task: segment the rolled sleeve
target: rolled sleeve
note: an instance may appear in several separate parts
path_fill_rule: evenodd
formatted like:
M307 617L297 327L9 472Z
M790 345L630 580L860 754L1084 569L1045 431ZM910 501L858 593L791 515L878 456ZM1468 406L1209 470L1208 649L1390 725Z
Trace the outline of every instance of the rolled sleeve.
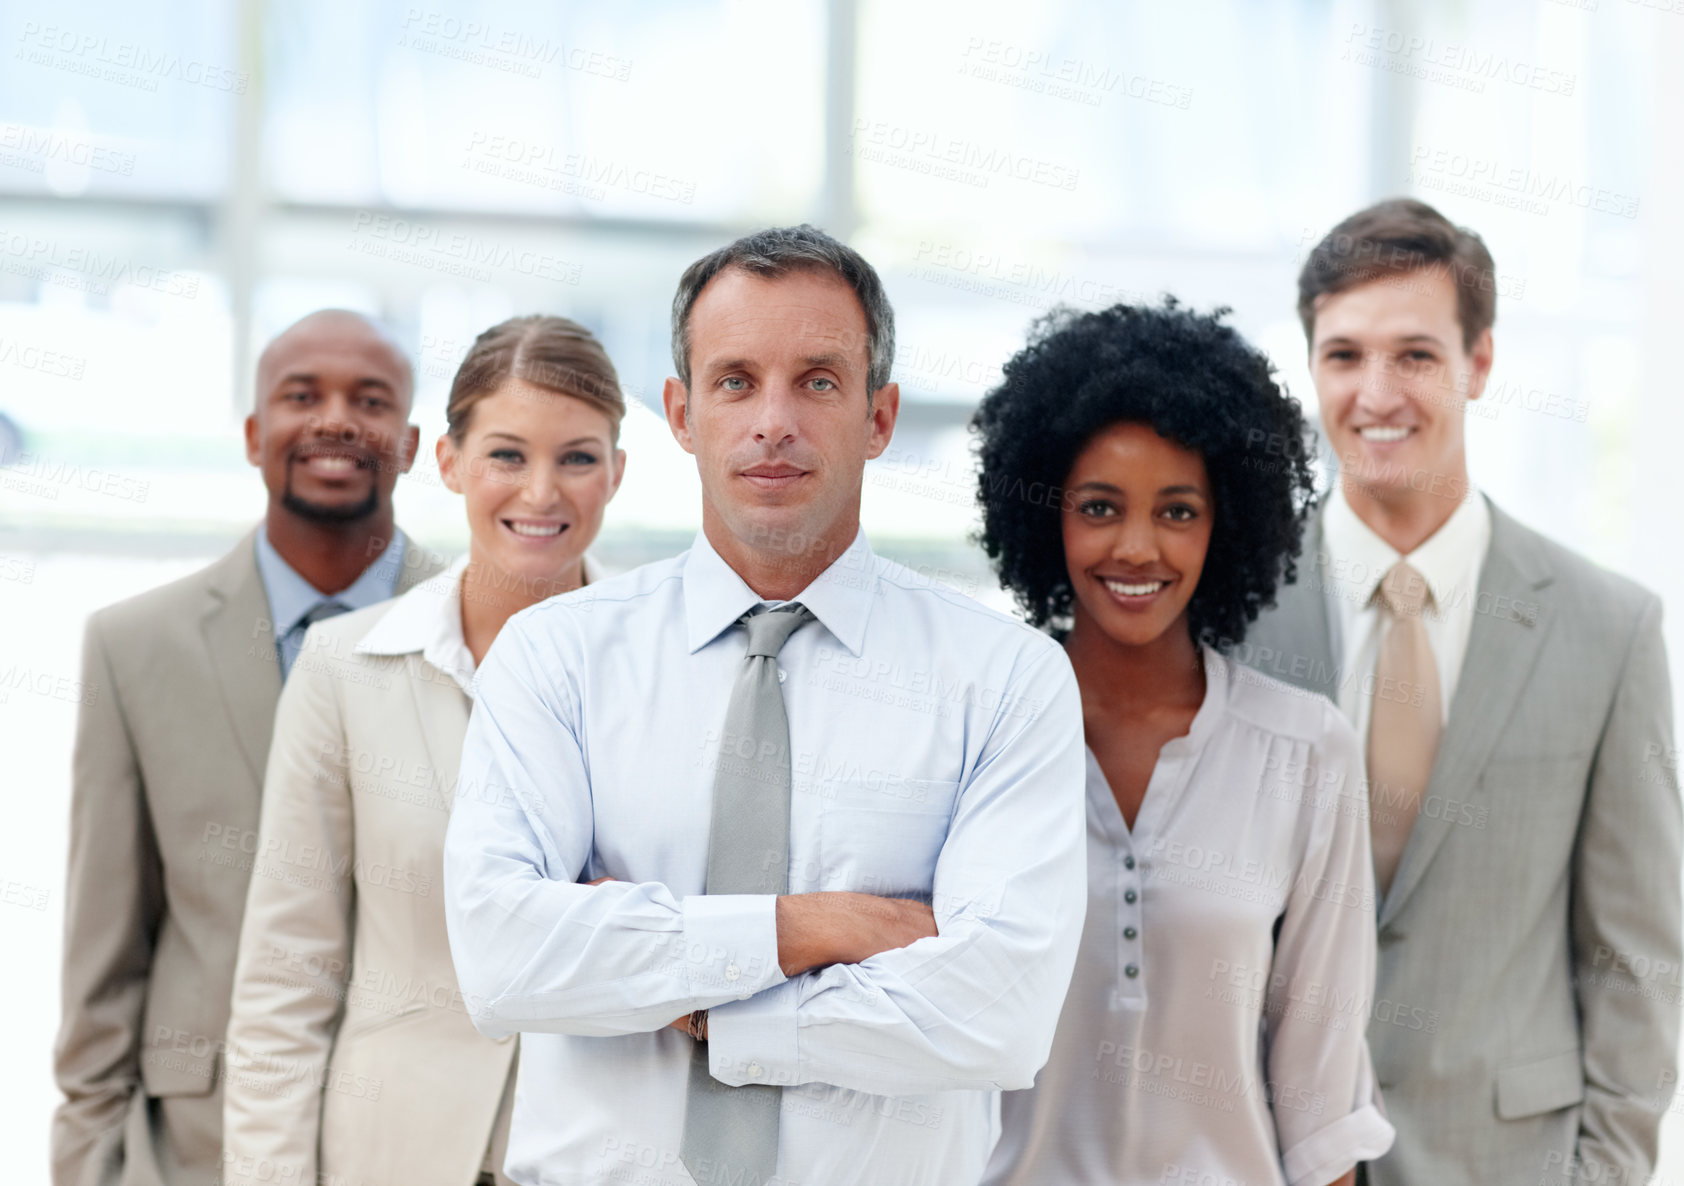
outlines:
M1396 1133L1385 1116L1376 1091L1372 1102L1342 1116L1318 1130L1305 1136L1294 1146L1282 1151L1282 1165L1290 1186L1326 1186L1351 1169L1356 1163L1375 1159L1389 1151Z

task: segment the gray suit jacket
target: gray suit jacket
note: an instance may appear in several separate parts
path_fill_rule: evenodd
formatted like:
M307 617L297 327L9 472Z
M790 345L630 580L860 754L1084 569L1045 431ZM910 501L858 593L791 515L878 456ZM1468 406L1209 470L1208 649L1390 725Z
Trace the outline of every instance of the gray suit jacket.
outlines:
M256 563L254 530L221 560L187 577L99 611L88 619L83 652L83 679L90 694L79 715L75 742L60 1031L55 1050L55 1074L65 1098L52 1121L54 1186L134 1186L214 1180L220 1157L220 1075L237 941L258 834L260 793L281 682L266 593ZM441 562L409 541L397 587L401 593L439 568Z
M1390 891L1378 911L1379 966L1368 1040L1397 1140L1390 1154L1366 1169L1373 1186L1470 1183L1645 1182L1654 1166L1660 1120L1672 1096L1684 983L1680 891L1681 816L1670 690L1657 597L1527 529L1493 506L1491 543L1481 572L1472 631L1431 782ZM1254 667L1337 700L1341 656L1323 574L1328 566L1317 514L1307 535L1299 579L1253 627L1236 656Z

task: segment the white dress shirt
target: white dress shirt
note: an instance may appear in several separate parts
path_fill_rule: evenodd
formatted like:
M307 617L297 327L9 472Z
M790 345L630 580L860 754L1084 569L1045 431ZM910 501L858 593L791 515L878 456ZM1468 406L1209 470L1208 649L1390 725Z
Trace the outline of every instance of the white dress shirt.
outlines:
M1423 576L1433 600L1421 615L1439 672L1442 714L1446 724L1478 603L1478 582L1491 537L1491 514L1484 496L1471 487L1468 496L1438 530L1405 558L1357 516L1340 490L1328 498L1323 521L1323 542L1327 555L1325 587L1331 623L1338 632L1336 648L1340 665L1339 706L1361 739L1367 737L1373 676L1380 651L1384 611L1374 594L1388 570L1403 558Z
M1030 1090L1004 1094L1003 1134L985 1177L990 1186L1108 1186L1148 1182L1325 1185L1356 1162L1385 1153L1394 1136L1380 1106L1365 1037L1375 976L1374 893L1358 746L1349 725L1327 704L1204 649L1207 691L1188 733L1163 745L1131 833L1095 757L1087 754L1088 919L1050 1060Z
M779 656L792 750L789 892L844 890L930 901L941 934L871 958L785 978L779 967L773 896L704 894L713 782L727 700L747 646L738 618L762 602L699 533L689 552L536 606L508 622L482 666L445 851L445 904L453 955L477 1025L487 1034L524 1033L508 1173L523 1184L690 1184L679 1158L692 1039L667 1024L697 1008L711 1008L709 1061L721 1082L783 1084L778 1184L970 1186L978 1181L998 1131L998 1088L1026 1087L1045 1059L1077 949L1085 900L1081 705L1063 650L1042 634L872 553L863 535L797 598L817 617L792 635Z

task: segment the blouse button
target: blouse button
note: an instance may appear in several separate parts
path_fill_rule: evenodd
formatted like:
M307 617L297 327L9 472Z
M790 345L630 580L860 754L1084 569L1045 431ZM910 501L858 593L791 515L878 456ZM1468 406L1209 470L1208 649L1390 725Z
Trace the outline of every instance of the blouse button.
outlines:
M1131 855L1125 856L1123 863L1126 870L1133 870L1136 866L1135 858Z
M1134 889L1127 889L1124 894L1124 901L1129 904L1135 903L1139 897Z
M1125 976L1131 979L1136 978L1140 972L1136 964L1128 964L1124 970Z
M1124 938L1128 940L1133 940L1137 937L1138 933L1136 928L1132 926L1124 927L1123 934Z

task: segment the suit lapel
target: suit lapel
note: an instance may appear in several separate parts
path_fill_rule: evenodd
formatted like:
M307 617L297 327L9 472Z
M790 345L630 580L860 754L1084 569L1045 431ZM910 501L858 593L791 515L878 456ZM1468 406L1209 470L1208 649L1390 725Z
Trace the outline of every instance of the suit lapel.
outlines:
M255 557L255 528L211 570L201 630L231 726L257 785L262 786L281 686L278 648L274 640L271 608ZM442 558L420 549L413 539L405 536L405 554L395 587L399 595L442 569ZM448 768L454 776L455 762Z
M393 595L400 596L430 577L443 570L445 565L441 556L422 549L413 538L400 531L399 536L404 540L404 552Z
M257 785L262 785L281 680L268 600L256 561L254 530L212 569L201 630L229 722Z
M1492 505L1492 537L1481 574L1469 641L1426 797L1473 802L1480 797L1479 778L1528 681L1551 622L1551 603L1540 593L1552 581L1543 556L1530 546L1523 528ZM1456 821L1446 811L1434 816L1423 810L1413 827L1392 886L1383 903L1378 921L1384 926L1398 914Z
M1293 681L1326 695L1337 703L1339 690L1339 642L1335 639L1328 604L1328 575L1326 570L1320 508L1309 516L1295 586L1297 593L1282 599L1274 617L1285 643L1294 653L1281 656L1281 664L1303 663L1307 671L1307 678Z

